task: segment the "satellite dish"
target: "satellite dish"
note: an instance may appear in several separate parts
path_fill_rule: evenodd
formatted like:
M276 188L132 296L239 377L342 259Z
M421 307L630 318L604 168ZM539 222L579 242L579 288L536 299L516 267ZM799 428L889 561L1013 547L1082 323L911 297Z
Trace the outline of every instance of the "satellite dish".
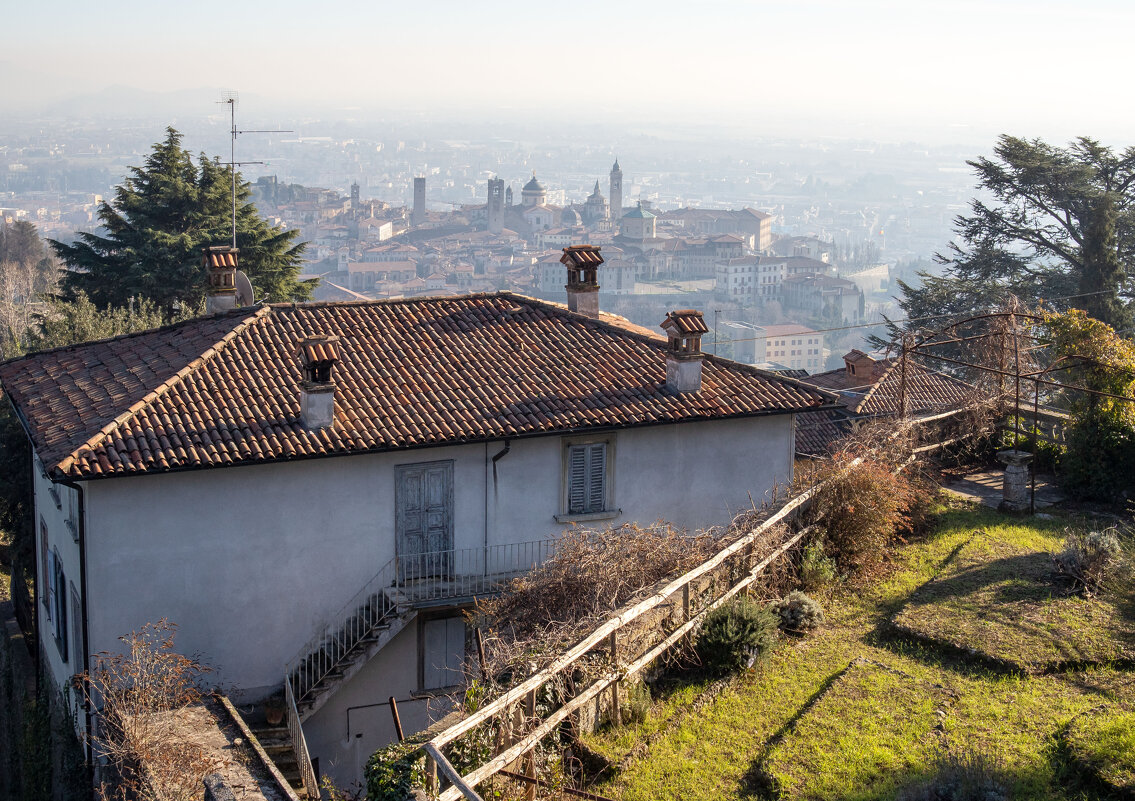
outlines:
M246 274L242 271L238 270L235 274L235 280L237 303L238 307L245 307L254 305L255 301L253 288Z

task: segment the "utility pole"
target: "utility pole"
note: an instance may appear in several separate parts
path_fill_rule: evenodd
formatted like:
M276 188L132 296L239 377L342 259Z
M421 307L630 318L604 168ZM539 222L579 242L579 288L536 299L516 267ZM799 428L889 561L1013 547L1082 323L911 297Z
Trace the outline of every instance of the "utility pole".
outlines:
M901 421L905 421L908 416L907 381L908 359L908 353L911 346L911 338L909 334L904 332L902 339L900 358L899 416Z

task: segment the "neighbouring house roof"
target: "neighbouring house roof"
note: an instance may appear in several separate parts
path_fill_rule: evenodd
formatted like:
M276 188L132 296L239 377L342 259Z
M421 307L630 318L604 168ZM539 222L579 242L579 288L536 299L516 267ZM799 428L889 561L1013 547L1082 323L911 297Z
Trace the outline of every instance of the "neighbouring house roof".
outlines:
M895 358L875 360L861 351L853 350L843 358L855 366L858 374L853 376L846 367L799 379L804 383L823 389L839 392L841 408L827 412L822 416L811 416L797 428L796 452L811 455L829 454L831 445L850 430L851 422L856 419L894 416L898 414L903 381L901 368ZM912 360L908 362L905 390L910 413L941 411L963 406L974 398L976 390L969 384L917 364Z
M832 407L834 395L748 366L706 355L700 392L677 394L666 389L664 340L520 295L504 292L456 297L361 302L260 305L151 331L43 352L0 364L0 381L24 421L37 452L53 478L85 479L402 449L594 429L792 413ZM300 418L301 340L320 335L338 336L335 426L309 431Z
M623 219L648 219L653 218L657 215L639 205L623 216Z

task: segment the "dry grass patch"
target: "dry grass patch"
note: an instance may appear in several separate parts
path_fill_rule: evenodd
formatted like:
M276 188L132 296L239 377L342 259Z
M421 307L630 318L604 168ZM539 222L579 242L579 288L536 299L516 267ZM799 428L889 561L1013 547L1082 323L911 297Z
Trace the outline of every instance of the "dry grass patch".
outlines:
M900 632L984 658L990 663L1030 673L1045 673L1076 666L1135 661L1135 626L1128 598L1082 597L1055 575L1051 551L1059 540L1011 540L978 529L941 574L918 589L892 622Z

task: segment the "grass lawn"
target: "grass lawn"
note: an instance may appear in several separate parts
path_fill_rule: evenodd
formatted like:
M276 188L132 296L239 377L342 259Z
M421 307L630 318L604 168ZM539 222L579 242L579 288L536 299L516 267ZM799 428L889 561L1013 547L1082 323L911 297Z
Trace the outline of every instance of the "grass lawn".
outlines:
M903 632L985 657L993 662L1029 672L1048 672L1071 666L1135 660L1135 621L1125 615L1121 602L1070 594L1065 583L1054 580L1050 538L1038 532L1036 536L1015 536L1010 539L983 530L976 532L939 576L920 589L894 618L895 625Z
M941 510L935 535L905 546L895 555L895 568L886 580L864 589L842 591L826 601L827 625L809 638L783 641L757 669L737 676L697 711L683 713L682 706L704 693L709 683L689 685L660 698L645 723L591 735L589 745L623 768L595 790L601 794L628 800L767 798L885 799L923 770L936 750L946 747L984 753L1007 774L1011 799L1110 798L1094 784L1083 782L1063 739L1080 715L1104 703L1135 704L1135 670L1103 665L1045 674L1028 674L896 632L891 621L906 607L928 606L924 584L958 569L959 560L978 553L977 546L967 550L976 529L983 529L991 543L1005 543L1020 553L1056 551L1071 520L1033 521L1004 517L992 511L966 507ZM1096 655L1109 646L1081 632L1072 617L1052 632L1076 629L1065 649L1096 642ZM1004 641L1013 625L1010 617L990 627L991 640ZM1038 642L1046 635L1025 624Z
M1117 704L1103 704L1076 717L1069 726L1065 737L1068 749L1074 759L1083 765L1107 786L1126 793L1126 797L1135 797L1135 706L1123 707Z

